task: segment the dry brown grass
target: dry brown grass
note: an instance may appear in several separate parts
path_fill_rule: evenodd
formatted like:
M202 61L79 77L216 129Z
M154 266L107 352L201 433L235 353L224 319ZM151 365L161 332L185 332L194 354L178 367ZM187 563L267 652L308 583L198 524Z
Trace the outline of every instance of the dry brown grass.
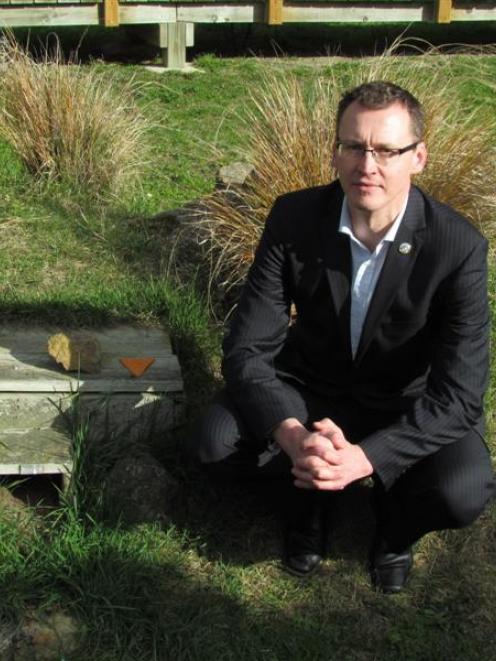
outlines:
M290 75L271 75L253 95L251 108L246 119L251 131L250 151L245 157L255 166L256 174L244 189L227 195L217 190L206 202L208 211L201 228L207 235L214 266L211 280L228 288L242 281L251 262L267 214L276 197L285 192L328 182L334 177L331 164L335 125L335 110L340 97L345 90L366 81L377 80L390 80L412 91L424 105L426 113L426 140L429 150L429 164L416 181L423 189L459 210L492 237L496 200L495 184L496 178L496 114L492 111L476 111L460 102L458 93L461 83L459 57L455 68L455 60L433 49L412 57L395 55L397 46L380 57L365 59L347 69L345 80L332 73L308 83ZM463 78L483 81L484 75L478 54L465 57Z
M133 81L116 91L108 77L104 78L91 69L70 62L66 63L58 46L50 53L46 50L38 62L8 34L0 45L0 58L3 65L0 81L0 136L10 143L36 180L49 181L56 180L67 184L73 191L101 199L119 195L125 190L130 190L137 182L144 166L146 123L133 102Z

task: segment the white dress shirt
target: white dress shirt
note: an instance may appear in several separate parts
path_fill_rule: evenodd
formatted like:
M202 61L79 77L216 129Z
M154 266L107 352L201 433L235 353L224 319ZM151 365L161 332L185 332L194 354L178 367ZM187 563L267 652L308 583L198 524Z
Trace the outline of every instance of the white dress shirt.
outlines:
M341 233L348 234L350 238L352 265L352 282L350 328L352 354L354 359L357 350L369 305L390 246L394 240L405 212L408 199L406 199L402 209L385 235L372 252L355 236L353 230L346 197L345 197L342 205L339 229Z

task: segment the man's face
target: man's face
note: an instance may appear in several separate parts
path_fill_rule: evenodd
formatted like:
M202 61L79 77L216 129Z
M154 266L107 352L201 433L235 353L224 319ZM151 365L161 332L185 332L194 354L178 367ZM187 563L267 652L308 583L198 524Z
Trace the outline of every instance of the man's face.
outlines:
M411 176L422 171L426 163L427 155L424 143L420 142L415 148L395 157L385 165L379 165L369 151L358 155L334 152L333 163L337 170L339 179L347 197L351 213L358 211L383 216L391 220L398 214L409 191ZM339 141L359 145L366 148L382 148L393 149L402 148L416 142L411 126L410 114L400 103L395 103L384 109L367 109L355 101L344 112L340 121L337 137Z

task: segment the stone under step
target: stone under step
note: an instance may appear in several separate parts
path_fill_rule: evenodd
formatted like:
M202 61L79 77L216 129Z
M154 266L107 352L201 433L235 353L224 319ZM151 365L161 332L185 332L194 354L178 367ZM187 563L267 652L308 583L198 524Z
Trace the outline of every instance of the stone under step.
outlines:
M169 337L163 329L143 328L124 325L113 328L87 331L100 342L102 353L101 372L97 374L67 373L47 353L48 338L62 329L53 327L32 327L4 326L0 328L0 475L70 474L72 467L71 445L74 434L78 433L96 438L113 439L116 443L147 439L153 434L164 434L176 424L181 410L183 385L179 363L171 348ZM119 362L120 357L152 357L156 360L140 378L134 378ZM72 329L63 329L68 334Z

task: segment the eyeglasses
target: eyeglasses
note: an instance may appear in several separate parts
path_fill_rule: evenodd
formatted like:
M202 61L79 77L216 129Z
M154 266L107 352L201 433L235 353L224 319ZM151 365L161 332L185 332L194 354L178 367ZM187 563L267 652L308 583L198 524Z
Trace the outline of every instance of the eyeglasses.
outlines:
M403 154L415 148L421 141L417 141L403 148L385 148L381 147L373 148L367 148L359 144L347 142L337 141L336 146L337 152L340 156L358 161L363 158L366 153L370 153L377 164L385 166L393 163Z

